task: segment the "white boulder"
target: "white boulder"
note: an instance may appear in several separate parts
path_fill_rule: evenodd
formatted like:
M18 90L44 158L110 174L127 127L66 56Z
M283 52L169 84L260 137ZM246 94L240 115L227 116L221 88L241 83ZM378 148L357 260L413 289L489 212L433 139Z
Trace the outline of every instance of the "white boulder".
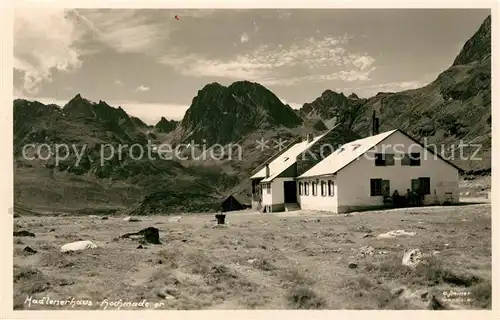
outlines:
M180 221L182 217L180 216L177 216L169 218L170 219L167 221L172 222L176 223L174 222L178 222Z
M81 240L83 241L71 242L73 243L68 243L62 246L60 250L61 252L76 251L89 249L93 249L97 248L97 245L90 241L86 240Z
M403 255L402 264L405 266L412 267L412 268L416 266L421 262L424 257L423 253L418 249L414 249L408 250L409 249L405 250Z
M404 236L414 236L417 234L414 232L407 232L404 230L395 230L382 234L378 235L377 238L382 239L386 239L399 237Z
M122 220L124 221L131 222L138 222L141 220L139 219L134 217L128 216L130 217L126 217Z

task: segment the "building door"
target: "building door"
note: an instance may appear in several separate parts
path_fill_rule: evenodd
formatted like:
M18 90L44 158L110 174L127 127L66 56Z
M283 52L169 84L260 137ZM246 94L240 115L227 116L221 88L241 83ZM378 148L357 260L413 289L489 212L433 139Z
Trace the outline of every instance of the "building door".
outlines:
M294 181L285 181L284 184L284 202L287 203L296 203L297 201L297 195L296 182Z

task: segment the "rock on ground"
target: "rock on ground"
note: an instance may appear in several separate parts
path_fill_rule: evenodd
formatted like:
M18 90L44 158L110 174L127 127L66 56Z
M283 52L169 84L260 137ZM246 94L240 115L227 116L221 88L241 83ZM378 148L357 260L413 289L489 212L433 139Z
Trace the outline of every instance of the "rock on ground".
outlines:
M35 237L35 234L26 230L22 230L18 231L14 231L13 233L13 236L26 237Z
M27 246L23 249L23 253L24 252L27 254L36 254L37 252L36 250L31 248L32 247Z
M421 249L414 249L408 250L409 249L405 250L403 256L402 263L404 266L413 267L417 266L422 260L424 256L420 250Z
M360 257L364 257L369 256L374 254L375 250L373 247L369 246L362 246L358 251L358 256Z
M122 220L124 221L133 222L137 222L141 221L140 219L133 217L132 217L128 216L130 217L126 217Z
M62 246L60 250L62 252L75 251L98 248L97 247L97 245L92 242L88 240L81 240L83 241L78 241L70 243L68 243Z
M155 244L160 244L159 237L159 231L157 228L153 227L149 227L134 233L128 233L121 236L121 238L133 238L138 236L142 236L145 241L145 242Z
M169 218L169 220L167 221L172 222L178 222L180 221L182 217L180 216L175 216L177 217L173 217Z
M357 228L357 231L369 234L370 233L372 233L372 230L364 226L361 226Z
M447 306L436 297L437 296L432 295L428 304L427 309L432 310L447 310L450 308Z
M414 232L407 232L404 230L394 230L383 234L378 235L377 238L382 239L387 239L404 236L414 236L417 234Z

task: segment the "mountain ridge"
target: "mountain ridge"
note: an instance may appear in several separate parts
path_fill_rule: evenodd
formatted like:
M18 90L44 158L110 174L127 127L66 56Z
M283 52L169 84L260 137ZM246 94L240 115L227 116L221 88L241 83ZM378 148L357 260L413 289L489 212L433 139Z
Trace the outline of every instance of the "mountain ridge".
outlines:
M251 132L258 129L269 129L279 126L293 128L301 125L303 121L290 106L282 103L280 99L269 90L260 84L248 81L237 81L226 87L218 83L209 83L201 89L193 99L191 104L180 123L174 131L173 140L178 143L193 140L198 142L205 141L209 144L222 143L235 143Z

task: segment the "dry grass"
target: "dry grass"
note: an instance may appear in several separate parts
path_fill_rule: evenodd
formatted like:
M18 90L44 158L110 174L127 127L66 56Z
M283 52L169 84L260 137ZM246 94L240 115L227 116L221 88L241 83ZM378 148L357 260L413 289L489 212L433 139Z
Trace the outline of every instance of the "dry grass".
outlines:
M125 222L119 216L103 220L98 217L58 217L38 216L16 218L17 225L36 234L36 237L17 237L14 241L14 309L102 309L98 302L105 299L109 301L138 302L145 300L162 309L428 309L432 295L442 300L443 292L470 292L471 301L444 301L447 309L491 309L491 206L485 204L455 207L434 207L360 213L347 216L302 211L276 214L236 213L228 215L226 228L214 228L213 215L186 216L176 223L165 217L142 217L142 222ZM160 228L160 245L143 245L144 249L138 249L138 240L117 238L122 234L137 231L149 226ZM403 250L419 247L424 253L440 252L412 270L401 265ZM63 306L24 304L28 296L35 298L90 300L92 305L67 305ZM64 254L59 252L60 245L80 239L90 240L99 245L97 249ZM391 239L377 239L375 235L397 229L416 232L416 236ZM373 255L359 255L360 247L374 247ZM26 245L39 252L29 255L21 253ZM141 307L121 305L120 309L136 309ZM357 268L348 268L349 263L357 263Z

